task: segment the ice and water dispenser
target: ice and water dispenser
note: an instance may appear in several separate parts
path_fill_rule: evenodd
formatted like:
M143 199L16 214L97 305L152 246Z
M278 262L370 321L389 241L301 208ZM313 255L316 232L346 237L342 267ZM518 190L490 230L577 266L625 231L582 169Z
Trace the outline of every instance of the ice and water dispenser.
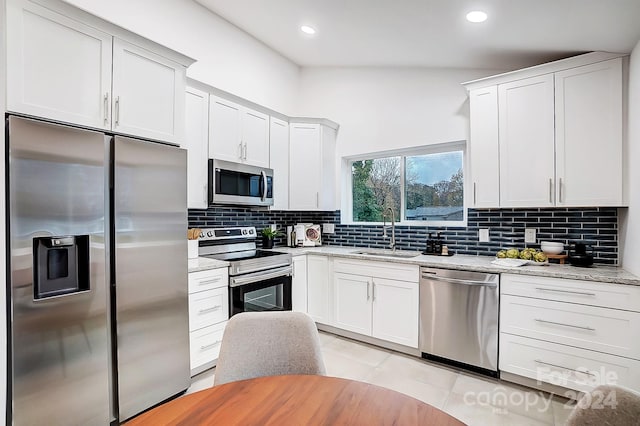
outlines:
M33 238L34 283L33 288L35 300L68 294L81 292L90 290L89 255L89 235L76 235L74 236L53 236Z

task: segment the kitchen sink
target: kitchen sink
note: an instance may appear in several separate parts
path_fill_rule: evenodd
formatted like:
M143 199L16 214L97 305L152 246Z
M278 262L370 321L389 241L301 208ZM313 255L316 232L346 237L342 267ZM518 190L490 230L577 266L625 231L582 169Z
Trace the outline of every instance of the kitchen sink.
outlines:
M358 250L351 253L356 254L364 255L385 257L406 258L412 258L421 255L421 252L417 251L407 251L397 250L394 252L390 250L378 250L371 249L367 250Z

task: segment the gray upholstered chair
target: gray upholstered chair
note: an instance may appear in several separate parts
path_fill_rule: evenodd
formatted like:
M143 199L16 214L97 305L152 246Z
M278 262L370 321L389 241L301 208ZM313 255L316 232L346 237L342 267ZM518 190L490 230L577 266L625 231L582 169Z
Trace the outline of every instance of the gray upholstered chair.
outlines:
M299 374L325 375L326 372L320 348L319 336L314 322L307 314L295 312L248 312L235 315L229 320L224 333L214 377L214 386L234 381L272 375Z
M597 387L592 391L581 398L567 420L567 426L627 426L640 425L640 394L636 392L617 386L602 385Z

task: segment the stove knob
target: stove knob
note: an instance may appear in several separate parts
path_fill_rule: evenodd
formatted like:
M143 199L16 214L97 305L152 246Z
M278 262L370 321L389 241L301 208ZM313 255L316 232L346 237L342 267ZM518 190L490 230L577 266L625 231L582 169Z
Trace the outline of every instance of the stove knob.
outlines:
M246 235L247 234L247 230L245 229L243 229L242 232L243 235Z
M250 229L249 232L249 234L254 234L254 229Z
M212 231L208 231L206 234L207 237L213 237L214 233Z

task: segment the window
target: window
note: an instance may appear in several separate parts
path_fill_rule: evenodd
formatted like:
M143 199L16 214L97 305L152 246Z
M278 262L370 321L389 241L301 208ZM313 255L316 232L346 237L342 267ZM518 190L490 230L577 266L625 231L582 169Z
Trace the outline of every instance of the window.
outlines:
M464 204L464 155L461 145L449 146L449 150L427 150L409 155L399 155L351 160L351 222L355 223L370 222L383 222L383 212L390 207L394 212L396 221L409 224L440 225L463 225L466 218Z

